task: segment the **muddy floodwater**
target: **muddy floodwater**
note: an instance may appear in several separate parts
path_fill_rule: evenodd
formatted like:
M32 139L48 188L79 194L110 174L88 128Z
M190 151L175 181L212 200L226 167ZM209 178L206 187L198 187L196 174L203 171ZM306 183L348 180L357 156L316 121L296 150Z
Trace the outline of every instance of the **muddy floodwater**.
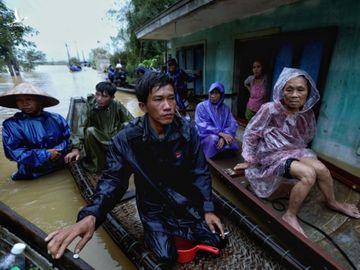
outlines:
M0 142L0 200L8 205L17 212L35 224L47 233L75 222L78 210L85 204L70 173L67 168L36 180L15 182L10 179L11 173L16 170L16 163L8 161L4 156L2 142ZM34 84L60 100L60 104L45 110L56 112L66 117L71 97L76 96L84 96L94 92L96 83L104 79L106 75L87 67L82 72L70 73L66 66L38 66L35 71L28 73L22 73L20 78L11 78L9 74L0 73L0 94L12 88L19 82L26 82ZM88 244L80 254L81 257L96 269L136 269L133 265L114 243L104 230L100 228ZM0 107L0 123L1 128L3 120L13 115L18 110ZM74 245L69 248L73 249Z

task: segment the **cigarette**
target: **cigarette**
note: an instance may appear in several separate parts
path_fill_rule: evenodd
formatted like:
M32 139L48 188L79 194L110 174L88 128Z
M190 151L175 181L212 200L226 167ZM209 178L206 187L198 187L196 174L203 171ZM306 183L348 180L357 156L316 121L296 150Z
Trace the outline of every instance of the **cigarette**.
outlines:
M79 257L80 257L78 253L74 253L73 258L75 259L79 259Z
M222 234L225 236L229 234L231 232L227 231ZM218 234L221 235L221 233Z

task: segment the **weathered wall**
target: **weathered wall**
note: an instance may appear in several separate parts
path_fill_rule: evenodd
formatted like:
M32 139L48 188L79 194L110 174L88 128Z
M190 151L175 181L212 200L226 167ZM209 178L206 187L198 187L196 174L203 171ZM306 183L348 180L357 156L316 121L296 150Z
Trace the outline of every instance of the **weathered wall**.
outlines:
M308 0L275 9L259 15L250 17L222 25L181 38L172 40L172 48L191 43L205 42L205 89L215 80L219 80L223 82L228 92L232 92L234 57L234 40L241 35L278 27L284 32L290 32L329 26L338 26L338 33L329 69L317 125L318 129L313 144L313 149L323 156L339 161L339 166L343 167L360 177L360 63L360 0Z

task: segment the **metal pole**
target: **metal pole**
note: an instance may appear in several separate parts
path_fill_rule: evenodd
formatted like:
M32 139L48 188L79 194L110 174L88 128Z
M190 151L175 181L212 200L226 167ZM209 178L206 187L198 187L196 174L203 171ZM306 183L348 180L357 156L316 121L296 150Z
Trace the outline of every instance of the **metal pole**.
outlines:
M68 46L65 42L66 52L67 50L68 63L70 67L70 56L68 48Z

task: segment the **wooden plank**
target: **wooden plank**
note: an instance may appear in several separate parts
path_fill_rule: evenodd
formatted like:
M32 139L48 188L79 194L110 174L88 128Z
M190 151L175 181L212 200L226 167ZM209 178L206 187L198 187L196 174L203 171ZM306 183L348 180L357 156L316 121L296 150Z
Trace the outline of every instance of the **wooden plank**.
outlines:
M76 269L95 269L80 258L78 259L73 259L74 253L67 249L64 254L62 258L54 260L47 252L47 244L44 240L47 235L46 233L26 219L21 216L11 209L4 203L0 202L0 224L11 232L17 236L30 246L42 256L44 257L56 267L61 270Z
M208 159L208 162L210 166L217 175L219 180L223 181L232 188L241 201L251 209L253 213L265 221L269 229L273 231L277 237L283 241L287 246L292 248L293 253L306 263L311 265L313 269L345 269L345 267L328 254L319 246L299 233L289 225L283 221L279 216L274 213L273 209L266 205L257 197L247 190L239 180L239 177L231 177L224 172L222 167L217 164L216 160Z

